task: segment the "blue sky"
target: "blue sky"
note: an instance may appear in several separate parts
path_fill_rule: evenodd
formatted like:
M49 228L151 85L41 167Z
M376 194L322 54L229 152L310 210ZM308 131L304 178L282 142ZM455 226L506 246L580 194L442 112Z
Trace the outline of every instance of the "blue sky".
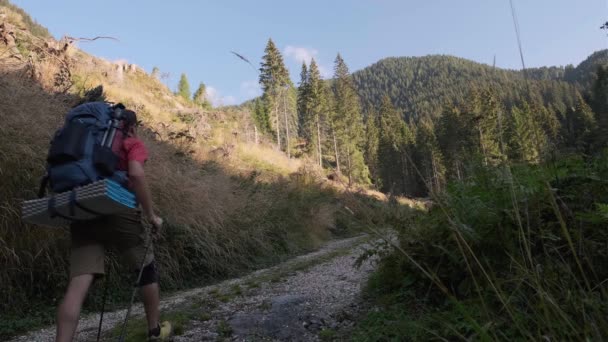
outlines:
M150 71L155 66L171 74L168 84L173 90L181 73L186 72L193 90L202 81L208 86L213 101L217 104L239 103L258 94L257 72L229 53L234 50L249 58L257 68L267 40L271 36L282 52L293 79L297 85L302 60L317 59L325 76L330 76L335 55L340 52L353 72L386 57L395 56L419 56L431 54L449 54L491 64L495 54L497 66L519 69L520 63L508 0L320 0L298 1L243 0L205 1L115 0L93 1L69 0L11 0L23 8L57 38L66 35L78 37L113 36L120 41L102 40L78 45L86 51L109 60L126 60ZM527 66L577 64L594 51L607 47L607 36L598 29L608 18L608 2L604 0L515 0Z

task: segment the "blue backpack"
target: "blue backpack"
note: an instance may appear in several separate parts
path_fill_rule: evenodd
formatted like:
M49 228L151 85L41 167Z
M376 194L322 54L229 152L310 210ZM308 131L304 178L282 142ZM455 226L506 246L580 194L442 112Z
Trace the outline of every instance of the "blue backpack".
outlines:
M103 102L91 102L74 107L66 116L64 126L57 131L52 140L47 159L47 173L40 187L39 197L43 197L47 181L52 191L56 193L64 192L103 179L111 179L122 185L127 183L127 172L115 170L119 158L112 150L112 145L116 137L116 130L122 126L121 121L125 120L124 111L125 107L121 104L113 105Z

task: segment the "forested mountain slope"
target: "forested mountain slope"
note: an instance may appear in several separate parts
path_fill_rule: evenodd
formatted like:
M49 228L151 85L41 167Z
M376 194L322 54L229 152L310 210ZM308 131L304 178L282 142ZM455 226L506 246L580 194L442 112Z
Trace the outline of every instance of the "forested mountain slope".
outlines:
M568 82L575 84L585 93L589 92L594 80L596 79L596 74L598 67L608 65L608 50L601 50L593 53L576 67L569 65L565 67L563 79Z
M378 108L384 95L388 95L395 106L403 113L405 118L416 118L428 116L436 117L446 103L462 103L467 94L473 89L493 89L499 94L505 106L509 107L521 101L523 96L529 92L531 97L541 100L545 106L552 105L556 111L563 112L574 104L574 84L583 93L588 91L598 66L608 63L608 52L605 50L596 52L578 66L530 68L526 70L528 85L522 71L503 69L457 57L441 55L433 55L421 57L397 57L385 58L370 66L353 73L353 78L363 104L367 107L371 105Z

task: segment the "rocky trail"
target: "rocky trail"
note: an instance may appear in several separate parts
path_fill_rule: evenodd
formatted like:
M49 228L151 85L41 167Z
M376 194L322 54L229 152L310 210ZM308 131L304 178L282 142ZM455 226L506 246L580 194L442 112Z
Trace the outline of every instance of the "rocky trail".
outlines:
M297 257L276 266L254 272L241 278L231 279L217 284L173 294L163 299L161 305L163 318L173 322L175 335L172 341L308 341L329 340L345 334L354 326L354 319L362 310L361 289L374 267L374 260L367 260L357 267L356 260L369 246L369 236L360 236L347 239L332 241L317 251ZM128 330L127 341L145 341L143 314L143 307L138 302L133 308ZM125 312L125 309L104 314L103 341L116 341ZM99 314L82 316L75 341L96 341ZM29 341L52 341L54 337L54 326L13 339L14 342Z

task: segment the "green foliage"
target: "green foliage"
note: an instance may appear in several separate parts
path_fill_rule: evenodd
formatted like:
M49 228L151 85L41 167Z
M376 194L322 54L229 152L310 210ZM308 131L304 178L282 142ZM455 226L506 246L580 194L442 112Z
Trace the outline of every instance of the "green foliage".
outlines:
M324 133L325 133L325 126L324 124L327 120L327 115L331 109L329 105L329 91L326 84L322 79L316 61L313 59L308 70L307 82L304 89L306 96L305 104L301 104L302 108L307 108L305 114L301 119L301 130L306 141L307 150L309 154L314 156L316 161L322 166Z
M369 169L370 173L370 178L376 180L376 185L379 185L377 180L379 179L378 160L379 131L378 124L378 113L372 110L367 113L365 120L365 139L364 156L365 162Z
M412 190L414 187L412 180L415 179L414 172L407 157L411 152L412 145L414 141L414 135L408 125L401 119L401 115L394 107L389 97L385 96L379 111L380 120L379 129L378 162L379 174L383 191L393 193L405 193L406 189Z
M365 184L369 183L369 172L363 158L362 149L365 137L359 98L347 66L339 53L335 60L333 85L332 85L334 106L331 114L328 118L334 135L336 152L336 162L339 166L340 158L351 185L354 182Z
M563 143L566 148L572 149L576 152L583 153L591 153L593 142L593 134L596 132L597 128L596 120L594 114L589 106L585 101L580 94L577 94L576 106L566 112L566 116L562 128Z
M400 250L383 258L379 271L370 279L368 292L384 310L370 314L355 334L359 339L424 340L438 338L448 339L533 340L547 338L554 340L601 340L606 338L608 310L603 299L608 290L608 255L605 251L608 193L608 153L587 161L577 158L563 158L547 165L521 165L513 168L477 166L470 177L459 182L452 182L428 213L407 217L398 226Z
M307 124L310 100L309 99L310 89L309 78L309 74L308 69L305 63L303 62L301 71L300 75L301 79L298 88L297 101L298 123L298 127L300 136L305 137L307 136L306 126Z
M333 341L337 334L335 330L329 329L324 329L319 332L319 337L321 341Z
M266 110L265 105L263 100L259 98L255 98L253 105L254 106L253 111L253 117L254 121L261 132L265 133L269 133L271 130L269 114L268 110Z
M513 108L511 114L511 140L510 144L512 151L512 159L515 160L533 164L536 164L540 162L547 146L547 138L543 130L537 113L533 112L528 104L524 103L521 109L517 107Z
M269 117L269 123L271 128L275 133L278 146L282 148L281 136L286 138L287 134L288 126L294 126L292 131L295 131L295 116L297 115L295 105L295 95L292 100L286 98L291 96L286 92L292 92L293 85L290 79L288 70L285 66L282 56L279 50L271 39L269 39L265 49L265 54L262 58L259 80L263 92L262 99L264 103L265 116ZM285 120L285 116L288 111L290 119ZM289 149L289 144L285 143L286 151ZM283 113L283 119L280 118Z
M372 106L378 109L381 104L383 95L388 95L395 106L403 113L406 119L415 119L427 116L434 118L441 113L445 104L454 104L463 103L470 92L474 89L494 89L498 102L507 109L528 97L538 99L545 107L551 102L560 113L573 103L572 90L575 86L563 80L564 69L555 68L528 69L527 74L531 78L527 83L522 72L508 70L496 69L491 66L455 57L433 55L435 56L387 58L352 74L353 80L363 103L368 107Z
M416 134L416 151L414 159L418 161L417 166L423 177L429 192L434 193L440 193L443 187L446 179L446 172L442 155L434 130L433 124L428 120L422 120L417 127Z
M608 144L608 66L603 67L599 67L597 71L597 76L592 89L592 98L591 102L597 124L597 128L594 134L594 147L596 151L605 148Z
M169 321L172 326L172 336L181 336L184 332L184 328L191 320L199 318L198 313L199 311L194 308L184 308L180 310L175 310L161 313L161 321ZM146 341L148 338L148 332L147 321L143 318L132 317L127 324L127 328L124 340L126 342L137 342ZM110 332L109 334L112 339L117 339L121 336L123 325L121 321L121 324L117 324Z
M206 88L205 83L201 82L198 87L193 96L193 102L203 108L210 108L211 104L207 101L206 95Z
M608 65L608 50L601 50L595 52L588 57L576 67L570 66L566 66L564 76L565 80L576 85L578 90L584 93L586 93L591 90L596 79L596 74L599 67Z
M233 331L230 325L224 320L223 320L218 323L217 331L221 338L228 338L232 335Z
M190 100L191 93L190 90L190 86L187 77L185 73L182 73L178 85L178 89L177 94L181 97L186 100Z
M153 78L158 79L160 74L160 69L158 67L154 66L152 70L151 75Z

